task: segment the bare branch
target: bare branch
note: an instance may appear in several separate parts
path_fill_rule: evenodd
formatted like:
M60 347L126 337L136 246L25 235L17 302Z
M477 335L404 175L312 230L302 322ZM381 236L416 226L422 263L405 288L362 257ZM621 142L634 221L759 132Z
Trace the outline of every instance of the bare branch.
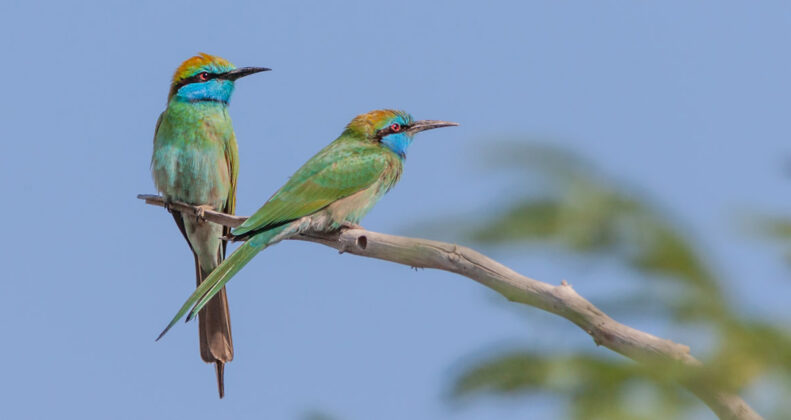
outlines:
M574 323L591 336L596 344L610 349L638 362L680 373L674 377L711 408L719 418L729 420L762 419L739 395L715 387L696 378L702 369L702 363L690 355L688 346L655 336L619 323L611 318L573 290L565 280L556 286L538 281L522 275L472 249L458 245L429 240L403 237L368 231L359 227L330 233L312 232L290 238L319 243L347 253L394 262L412 267L431 268L452 272L476 281L496 291L512 301L523 303L561 316ZM239 226L247 218L205 210L205 220L231 227ZM148 204L164 206L165 202L162 197L154 195L138 195ZM170 208L187 212L196 212L197 208L184 203L174 202L167 204Z
M181 202L175 201L167 203L164 198L158 195L149 195L141 194L136 197L139 199L145 200L146 204L149 204L176 210L183 212L197 215L199 211L197 207ZM203 211L204 219L221 225L232 227L236 227L242 224L247 218L204 209Z

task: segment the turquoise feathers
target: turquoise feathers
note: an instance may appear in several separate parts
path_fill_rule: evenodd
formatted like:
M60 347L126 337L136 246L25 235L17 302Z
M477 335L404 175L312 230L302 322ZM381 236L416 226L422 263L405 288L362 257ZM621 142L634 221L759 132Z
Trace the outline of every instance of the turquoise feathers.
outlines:
M204 308L232 277L263 249L293 235L309 230L325 231L335 229L345 224L357 224L381 197L399 181L403 167L403 160L415 134L424 130L457 125L449 122L428 120L414 121L410 115L399 111L379 110L360 115L353 119L339 137L305 163L265 204L240 226L232 231L231 238L245 241L231 256L220 264L187 300L160 335L158 340L185 314L189 321Z
M227 107L217 102L191 103L172 100L167 109L162 115L156 134L152 166L156 186L165 197L177 197L181 201L197 204L208 204L215 208L223 208L229 198L233 182L236 157L236 145L233 129Z
M175 72L168 96L168 105L157 121L151 167L156 187L168 201L179 201L232 214L235 209L235 198L238 169L237 145L228 109L228 104L234 89L234 81L241 77L269 69L261 68L237 68L224 59L206 54L201 54L185 61ZM224 363L233 360L233 348L226 290L217 290L218 294L208 304L199 321L200 354L204 361L215 364L220 399L224 394ZM172 216L194 255L197 286L203 282L225 257L225 242L220 238L228 232L222 227L204 221L197 215L173 211Z

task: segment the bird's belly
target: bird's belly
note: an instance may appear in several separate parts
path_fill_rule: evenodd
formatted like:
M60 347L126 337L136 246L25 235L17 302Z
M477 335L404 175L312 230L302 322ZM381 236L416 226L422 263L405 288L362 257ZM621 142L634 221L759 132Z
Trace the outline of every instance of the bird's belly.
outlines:
M169 146L164 146L156 151L153 162L154 177L158 189L167 198L192 204L207 204L217 208L222 208L228 196L230 186L230 177L224 155L215 150L202 150L198 148L184 148Z
M376 182L368 188L351 195L335 201L322 211L323 215L326 219L327 224L326 228L333 229L337 228L344 223L349 223L358 224L360 221L384 194L384 190L381 186L381 182Z

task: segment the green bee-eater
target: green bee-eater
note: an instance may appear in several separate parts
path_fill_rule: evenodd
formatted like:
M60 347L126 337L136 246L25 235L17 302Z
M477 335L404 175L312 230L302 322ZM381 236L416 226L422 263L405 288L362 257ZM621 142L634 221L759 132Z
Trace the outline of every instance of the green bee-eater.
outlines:
M228 108L236 79L269 69L253 67L237 68L223 58L202 53L185 61L175 72L169 94L167 107L157 121L151 167L156 186L167 201L181 201L198 206L202 209L211 209L232 214L235 208L235 197L238 166L237 146ZM220 399L224 394L224 364L233 359L233 347L227 298L224 287L216 298L209 301L199 318L199 337L201 358L206 362L215 364ZM172 215L194 255L197 285L202 284L225 257L226 242L220 238L229 233L220 226L204 221L201 214L187 214L172 210Z
M267 247L281 240L308 230L326 231L336 229L344 225L356 225L380 198L397 183L402 172L406 152L416 133L433 128L459 125L451 122L427 120L414 121L408 113L390 110L379 110L360 115L353 119L339 137L305 163L265 204L240 226L234 229L229 238L245 242L214 270L189 298L162 333L160 338L182 317L188 312L187 321L193 318L231 278L258 253Z

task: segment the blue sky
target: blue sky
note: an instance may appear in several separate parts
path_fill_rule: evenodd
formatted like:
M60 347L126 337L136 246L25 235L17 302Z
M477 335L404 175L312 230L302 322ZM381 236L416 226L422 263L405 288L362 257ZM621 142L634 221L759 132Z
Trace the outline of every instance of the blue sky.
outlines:
M267 66L274 71L240 80L231 107L241 155L237 212L250 214L313 153L335 138L354 115L382 107L405 109L417 118L459 121L462 127L422 134L412 146L402 181L362 223L371 229L400 234L427 220L479 211L515 196L514 185L485 170L476 158L500 137L541 139L589 157L608 174L658 202L688 230L722 272L728 294L745 314L788 319L791 287L777 249L747 238L738 225L739 215L752 210L789 213L789 183L780 170L789 153L791 4L784 2L450 2L143 2L5 2L0 6L4 91L0 192L6 197L5 302L0 307L1 359L5 361L0 389L0 410L5 418L214 418L225 413L242 418L298 418L314 408L345 419L513 418L557 412L552 399L482 400L456 408L442 398L465 358L502 346L532 343L570 352L590 340L570 323L546 315L526 319L476 283L453 275L342 255L315 244L285 243L264 252L229 284L236 358L227 368L227 399L217 401L212 369L198 359L196 325L179 325L160 343L152 340L193 288L192 257L168 214L136 201L135 194L154 192L149 170L154 123L165 105L170 75L181 61L200 51L221 55L239 66ZM607 296L605 273L517 252L496 251L492 255L525 274L554 284L566 278L586 297ZM620 319L672 339L682 335L657 323ZM561 331L547 340L544 330Z

